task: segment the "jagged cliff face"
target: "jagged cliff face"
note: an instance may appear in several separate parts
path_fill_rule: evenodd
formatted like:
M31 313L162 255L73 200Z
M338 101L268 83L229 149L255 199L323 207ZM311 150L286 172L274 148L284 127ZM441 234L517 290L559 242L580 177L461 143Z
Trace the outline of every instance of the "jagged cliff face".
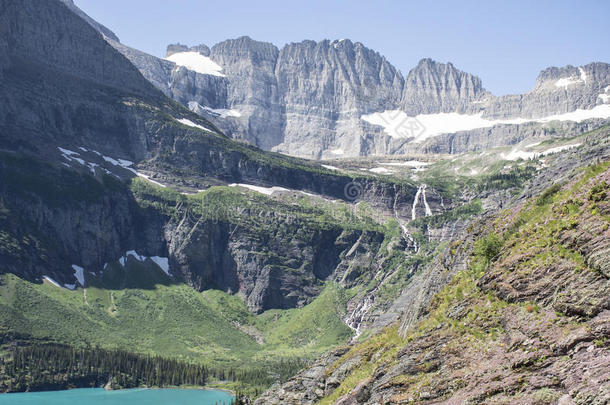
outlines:
M568 66L559 68L555 67L547 68L540 73L531 92L521 95L509 95L486 100L484 110L484 116L491 118L506 118L518 116L525 118L538 118L558 114L566 113L580 109L588 110L608 102L608 85L610 85L610 65L606 63L591 63L581 67Z
M569 129L570 134L579 134L599 125L610 116L606 103L610 101L610 69L607 63L593 63L580 67L548 68L540 74L534 88L526 94L496 97L484 89L480 78L455 68L451 63L443 64L424 58L405 77L382 56L358 42L347 40L291 43L280 49L271 44L242 37L215 45L211 50L206 46L169 45L168 57L189 53L199 53L220 66L223 75L198 73L158 59L154 62L119 44L115 44L155 85L171 97L212 121L228 135L269 150L315 159L373 155L442 152L457 153L516 143L515 131L526 137L554 136L557 125ZM579 109L594 111L563 116Z
M255 41L246 36L217 44L210 50L203 45L189 48L181 45L169 45L167 56L182 52L198 52L219 64L225 77L200 74L176 66L169 74L155 67L151 61L143 61L138 53L119 44L114 44L139 67L145 76L170 96L213 121L226 133L236 139L242 139L265 149L311 158L351 156L360 155L364 149L378 150L376 144L366 139L366 124L359 116L399 103L404 80L398 71L380 55L358 43L348 41L308 41L290 44L280 50L272 44ZM235 114L226 115L221 110L233 110Z
M272 44L254 41L247 37L243 37L238 39L225 41L214 46L209 57L223 67L223 73L227 76L226 83L227 88L226 107L237 111L240 116L235 119L228 118L223 121L229 121L220 125L226 126L229 133L234 133L235 138L242 139L268 150L272 150L282 139L282 126L284 110L280 101L281 98L275 76L275 67L279 52ZM199 100L193 100L205 106L207 105Z
M283 142L275 148L280 152L303 155L309 150L312 158L360 155L363 149L375 145L369 145L366 139L366 132L360 116L376 109L387 103L394 103L399 97L403 80L400 74L380 55L359 43L343 40L341 41L324 41L317 43L309 41L287 45L281 50L276 69L278 84L285 107L285 126Z
M415 68L410 71L406 78L400 106L408 115L413 116L420 114L425 114L457 112L470 112L473 105L492 95L484 89L480 78L457 69L450 63L444 64L436 62L430 59L422 59Z

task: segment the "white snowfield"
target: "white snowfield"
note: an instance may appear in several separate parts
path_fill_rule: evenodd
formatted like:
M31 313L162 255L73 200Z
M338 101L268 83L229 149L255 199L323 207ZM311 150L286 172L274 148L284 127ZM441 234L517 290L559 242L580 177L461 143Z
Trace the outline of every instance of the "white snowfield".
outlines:
M206 128L201 125L197 124L190 120L186 118L181 118L183 119L177 119L175 120L185 125L203 130L208 132L212 132L212 133L214 132L207 128Z
M192 52L181 52L175 53L166 58L165 59L174 63L179 66L182 66L198 73L211 75L221 77L227 77L222 73L222 67L215 63L208 57L202 55L198 52Z
M100 166L94 163L88 162L78 157L80 153L63 148L58 147L61 153L63 158L70 162L75 161L81 165L88 167L91 172L95 175L95 169ZM62 162L65 166L70 167L70 165ZM78 148L85 151L87 151L83 148Z
M603 103L608 103L610 99L610 86L606 86L604 89L604 93L598 95L599 98L601 98Z
M166 188L166 185L165 185L150 178L150 176L144 174L139 172L136 172L137 176L143 178L148 181L163 188Z
M378 174L391 174L396 173L392 170L390 170L384 167L376 167L374 168L368 169L368 171Z
M105 161L133 172L134 174L138 174L137 173L133 168L129 167L135 164L131 161L123 159L114 159L114 158L102 155L102 157Z
M395 162L384 162L380 163L380 164L388 166L400 166L405 167L418 168L426 166L427 166L431 163L412 160L411 161Z
M572 77L566 78L562 78L556 81L555 84L556 87L563 87L564 89L571 85L582 83L586 85L587 81L587 77L586 73L582 67L579 67L580 77L578 78Z
M116 166L118 166L130 171L139 177L143 178L152 183L164 188L167 186L150 178L151 177L137 171L131 167L134 163L131 161L123 159L116 159L101 154L104 160Z
M237 110L231 109L215 109L205 106L201 105L195 101L188 102L188 106L190 110L196 112L200 109L207 111L222 118L227 118L231 117L234 118L238 118L242 116L241 112Z
M102 154L94 150L88 151L84 147L77 148L85 152L91 152L101 157L104 161L116 166L130 171L139 177L143 178L152 183L164 188L167 186L152 179L148 175L138 172L133 168L134 162L124 159L116 159ZM118 177L117 175L95 163L85 161L75 156L81 155L77 152L73 151L64 148L58 147L63 157L69 161L75 161L84 166L88 166L94 175L96 167L106 173ZM65 166L70 167L72 166L62 162Z
M82 267L73 264L72 267L72 268L74 271L74 275L75 277L78 281L80 285L84 287L85 285L84 273L84 269Z
M233 183L228 186L231 187L241 187L249 189L265 195L270 195L274 193L274 192L285 191L292 191L286 188L276 186L270 187L257 186L248 184L240 183Z
M43 279L56 286L57 287L62 288L62 286L60 284L50 277L45 275L44 277L43 275Z
M580 77L581 81L585 82L583 83L586 84L587 82L587 77L586 73L582 67L579 67Z
M242 183L234 183L229 185L229 187L241 187L266 195L271 195L276 192L295 192L311 197L319 198L332 203L337 203L337 200L331 200L326 198L321 195L307 192L301 190L289 189L277 186L269 187L258 186Z
M511 150L508 154L503 153L500 155L502 159L507 160L515 161L516 160L522 159L524 160L533 159L547 155L560 152L571 149L577 147L581 145L579 142L575 144L563 145L538 152L522 150L518 148ZM532 144L527 147L532 147L538 144Z
M414 136L413 142L418 143L438 135L482 128L487 128L502 124L521 124L529 122L547 123L553 121L570 121L579 122L589 119L599 118L604 119L610 118L610 104L603 104L587 110L579 109L572 112L548 116L540 118L518 118L502 120L491 120L482 117L482 113L473 115L454 113L420 114L415 117L411 117L399 110L388 110L361 116L361 119L373 125L382 126L388 135L395 138L407 138ZM410 122L416 122L425 128L423 130L410 132Z
M152 260L166 275L171 276L170 271L169 261L167 257L153 256L149 257L138 254L135 250L131 250L126 252L124 256L123 256L118 260L122 267L126 265L128 257L130 256L141 262L145 262L148 259ZM107 262L104 267L105 269L107 266Z
M45 275L43 278L46 281L59 288L65 288L71 290L75 290L76 288L76 284L64 284L63 286L61 285L51 277Z
M561 87L566 88L571 85L577 84L583 82L581 79L577 79L572 77L568 78L562 78L556 81L555 84L556 87Z

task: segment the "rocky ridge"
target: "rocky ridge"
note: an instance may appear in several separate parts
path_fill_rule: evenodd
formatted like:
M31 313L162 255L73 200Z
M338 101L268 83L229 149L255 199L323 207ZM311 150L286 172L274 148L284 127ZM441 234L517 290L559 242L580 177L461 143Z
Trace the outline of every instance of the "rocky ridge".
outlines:
M522 137L557 137L557 124L574 136L600 125L600 121L558 121L552 124L526 121L603 106L610 81L609 64L593 63L580 67L549 68L541 72L532 91L526 94L496 97L484 89L480 78L457 69L450 63L444 64L428 59L421 60L405 77L382 56L360 43L347 40L291 43L280 49L271 44L241 37L219 43L210 49L205 44L192 47L177 44L168 46L168 56L183 52L196 52L218 64L223 69L224 77L201 74L175 65L171 71L154 68L161 60L147 61L120 44L115 44L147 77L169 96L209 119L231 137L249 142L265 149L313 159L392 154L444 152L459 153L515 143L515 132ZM422 127L410 129L413 121L395 113L385 116L373 126L362 117L382 111L404 111L408 116L444 114L459 114L464 117L480 115L482 119L511 122L506 124L485 124L483 128L461 130L458 126L419 142L412 142L413 138L429 129ZM438 120L450 120L456 118L439 115Z
M605 213L609 180L606 162L609 158L608 135L593 133L582 148L569 151L569 157L560 155L549 162L549 167L533 180L511 208L484 218L453 242L428 266L413 278L395 304L402 309L400 322L354 345L334 351L284 384L265 393L256 403L328 403L351 404L396 403L507 403L515 400L521 403L607 403L610 394L607 377L608 327L607 227ZM584 174L570 169L575 161L594 166ZM556 249L567 249L562 253L551 253ZM497 364L499 358L507 367Z

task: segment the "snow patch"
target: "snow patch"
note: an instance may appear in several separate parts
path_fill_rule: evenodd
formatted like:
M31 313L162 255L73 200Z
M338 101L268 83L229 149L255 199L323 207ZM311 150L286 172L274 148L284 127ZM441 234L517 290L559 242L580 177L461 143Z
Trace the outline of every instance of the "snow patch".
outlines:
M551 148L541 153L542 156L554 153L556 153L571 149L577 147L581 145L581 143L578 143L574 144L567 145Z
M130 167L134 164L133 162L128 160L122 159L114 159L114 158L102 155L102 157L105 161L110 163L116 166L119 166L126 169L131 171L135 174L136 173L134 169Z
M44 277L43 275L43 279L56 286L57 287L62 288L62 286L60 284L50 277L45 275Z
M169 269L169 262L168 258L157 256L153 256L149 258L158 265L157 266L167 275L170 276Z
M529 122L547 123L553 121L570 121L579 122L589 119L600 118L605 119L610 118L610 105L604 104L587 110L579 109L572 112L531 119L517 118L502 120L490 120L482 117L482 113L472 115L455 113L422 114L412 117L399 110L388 110L361 116L361 119L373 125L383 126L385 133L394 138L406 138L413 137L413 142L417 143L438 135L482 128L487 128L502 124L511 125L523 124ZM416 122L426 129L416 132L409 130L410 122Z
M136 171L136 170L130 166L134 166L134 162L124 159L117 159L107 156L101 155L104 160L114 165L125 169L130 171L139 177L143 178L152 183L164 188L167 186L150 178L150 176L144 174Z
M222 73L222 67L213 61L208 57L202 55L198 52L194 52L180 52L172 54L165 59L175 63L176 65L181 66L198 73L211 75L221 77L227 77Z
M63 148L58 147L61 153L63 158L64 158L70 162L75 161L81 165L88 167L91 172L95 175L95 168L100 166L94 163L88 162L76 156L80 156L80 153ZM79 149L86 152L87 151L85 148L79 147ZM70 167L71 166L62 162L65 166Z
M502 153L500 156L505 160L513 161L521 159L525 160L532 159L533 159L539 156L541 154L534 152L529 152L516 149L512 150L507 154Z
M63 155L70 156L79 155L79 153L74 151L69 150L64 148L58 147L58 148ZM71 160L69 157L68 160Z
M368 169L368 171L379 174L391 174L396 172L383 167L376 167L374 168Z
M339 171L342 170L334 166L328 165L326 165L322 164L321 166L326 169L331 170Z
M167 275L171 277L169 263L169 259L165 257L155 256L148 257L139 254L134 250L129 250L118 260L122 267L125 267L127 261L130 256L134 258L140 262L145 262L148 258L152 261ZM107 266L107 263L103 266L105 270Z
M540 122L544 123L554 121L568 121L581 122L585 120L590 119L600 118L605 119L610 118L610 105L599 105L591 109L586 110L582 109L578 109L572 112L561 114L553 115L538 119L533 119L530 121Z
M231 117L238 118L242 116L241 112L237 110L229 109L215 109L205 106L203 106L198 103L194 101L188 102L188 106L191 111L198 112L199 110L203 110L209 112L222 118L226 118Z
M489 127L502 123L520 124L527 121L521 119L501 121L493 121L482 118L482 113L471 115L455 113L422 114L415 116L415 120L402 111L398 110L387 110L385 111L361 116L361 119L374 125L382 126L387 134L395 138L405 138L414 137L413 142L417 143L441 134L475 129ZM425 129L416 132L410 131L409 126L411 122L416 122Z
M580 76L580 80L586 85L587 81L587 77L586 73L582 67L579 67Z
M407 167L416 168L428 166L430 163L413 160L409 161L399 162L384 162L380 163L380 164L388 166L396 166Z
M514 149L507 154L501 153L501 158L505 160L509 160L513 161L521 159L525 160L538 158L547 155L560 152L571 149L577 147L581 145L581 143L575 143L577 144L572 144L560 146L548 149L543 151L537 152L531 152L525 151L518 149ZM527 147L533 146L532 144Z
M204 127L201 125L197 124L190 120L186 118L181 118L183 119L177 119L175 120L181 123L181 124L196 128L209 132L214 132L209 129Z
M604 93L598 95L598 98L601 98L603 103L608 103L610 99L610 94L607 93L610 93L610 86L606 86L604 89Z
M139 172L136 172L137 176L145 179L150 182L163 188L166 188L166 185L165 185L150 178L150 176L144 174Z
M334 155L344 155L344 150L342 149L333 149L335 150L331 150L328 152Z
M229 187L241 187L249 189L258 192L262 194L269 195L273 194L274 192L285 191L289 191L291 190L285 188L276 186L270 187L257 186L248 184L240 183L234 183L229 185Z
M82 267L73 264L72 267L72 268L74 271L74 275L75 277L78 281L80 285L84 287L85 283L84 274L84 270Z
M572 78L562 78L556 81L555 84L556 87L562 87L565 89L570 86L578 83L583 82L579 79L577 79L570 77Z

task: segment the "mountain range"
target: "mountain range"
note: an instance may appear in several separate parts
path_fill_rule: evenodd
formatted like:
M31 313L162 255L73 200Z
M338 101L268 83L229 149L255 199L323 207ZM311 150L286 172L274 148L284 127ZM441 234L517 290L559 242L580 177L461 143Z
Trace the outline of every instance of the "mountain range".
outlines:
M595 123L610 117L610 64L597 62L580 67L547 68L540 73L532 90L523 95L495 96L484 89L480 78L459 70L451 64L424 59L405 76L380 54L358 42L348 40L290 43L279 49L274 44L255 41L247 36L219 43L210 48L203 44L191 47L178 44L168 45L166 59L160 59L126 47L111 39L111 43L132 61L148 79L167 95L210 120L232 138L246 141L262 148L301 157L317 159L412 153L460 153L489 147L514 144L525 138L551 134L557 129L574 134L591 129Z
M544 69L530 94L497 97L484 90L480 78L425 58L405 77L378 53L350 40L295 43L281 48L244 37L208 46L170 45L164 60L125 46L114 33L79 10L71 0L28 1L0 0L0 247L0 391L20 391L106 385L117 388L155 385L154 381L136 380L128 369L75 369L74 355L101 348L108 357L119 352L174 361L173 369L205 365L209 385L244 392L259 404L491 403L605 404L609 398L608 344L610 335L609 229L610 187L609 64ZM23 347L31 353L70 353L70 362L51 356L24 366Z

